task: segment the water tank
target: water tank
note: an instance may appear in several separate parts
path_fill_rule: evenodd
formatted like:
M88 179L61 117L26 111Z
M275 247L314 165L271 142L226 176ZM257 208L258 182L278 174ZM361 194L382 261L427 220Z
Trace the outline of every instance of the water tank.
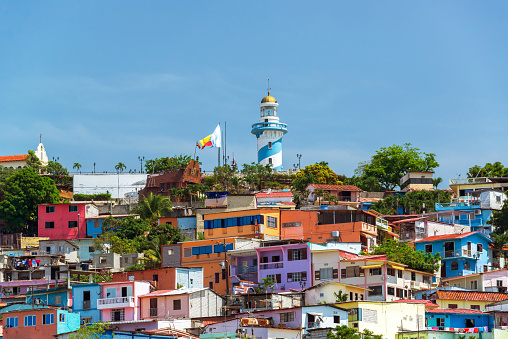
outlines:
M340 234L340 232L338 231L332 231L331 236L334 238L339 238Z

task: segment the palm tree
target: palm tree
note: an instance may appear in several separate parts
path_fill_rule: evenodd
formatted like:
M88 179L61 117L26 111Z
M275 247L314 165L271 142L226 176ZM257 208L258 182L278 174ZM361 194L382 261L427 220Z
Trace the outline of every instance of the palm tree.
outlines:
M504 248L503 250L504 246L508 243L508 232L506 232L500 235L493 233L491 234L491 238L493 242L494 247L494 251L498 253L500 263L501 265L501 258L505 258Z
M441 182L442 184L443 179L440 177L436 178L434 178L433 181L433 185L436 190L438 186Z
M319 198L322 198L324 196L325 192L323 189L316 189L314 192L318 199L318 203L321 204L321 199Z
M76 169L76 173L79 173L77 172L81 169L82 165L76 162L75 164L74 162L73 169Z
M121 173L126 167L126 165L121 162L119 162L115 167L115 171L116 169L118 173L119 172Z
M164 234L160 234L152 239L152 241L148 242L148 249L144 251L144 257L137 259L144 263L146 269L152 269L161 267L162 259L162 246L169 243L168 237Z
M139 214L141 218L147 220L152 223L156 223L158 219L167 212L172 212L171 200L167 197L160 195L155 195L151 192L148 196L139 201L138 206L132 210L132 213Z
M339 290L337 294L337 292L334 292L334 294L336 298L336 302L343 302L347 301L348 297L347 293L343 293L342 290Z

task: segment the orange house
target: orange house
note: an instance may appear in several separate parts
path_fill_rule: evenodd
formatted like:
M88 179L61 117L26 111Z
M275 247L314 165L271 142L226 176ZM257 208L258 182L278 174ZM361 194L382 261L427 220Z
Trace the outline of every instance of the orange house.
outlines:
M361 243L364 250L370 250L376 245L377 229L376 222L377 216L369 212L358 210L296 210L292 211L280 211L281 215L281 239L295 239L302 240L314 243L324 243L331 241Z
M184 267L203 267L203 287L208 287L219 294L231 293L231 283L228 270L224 263L227 262L228 266L231 261L228 252L239 248L244 249L252 249L260 246L260 240L247 238L229 237L230 238L201 240L184 242L179 243L175 245L168 245L162 246L162 267L173 267L177 266Z
M257 238L267 240L276 240L280 239L280 211L271 209L254 209L247 210L227 212L204 215L204 233L205 239L220 239L224 237L240 237Z

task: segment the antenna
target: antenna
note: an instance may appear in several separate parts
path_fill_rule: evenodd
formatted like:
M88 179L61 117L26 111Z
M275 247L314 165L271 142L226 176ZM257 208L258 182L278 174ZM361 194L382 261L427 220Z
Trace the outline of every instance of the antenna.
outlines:
M42 143L42 134L40 134L40 143Z
M268 89L267 87L268 95L269 97L271 89L270 87L269 82L269 77L268 79Z

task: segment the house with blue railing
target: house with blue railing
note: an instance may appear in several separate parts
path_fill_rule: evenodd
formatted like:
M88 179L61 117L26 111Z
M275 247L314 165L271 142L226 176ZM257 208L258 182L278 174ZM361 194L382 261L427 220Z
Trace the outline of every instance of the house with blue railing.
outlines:
M52 306L68 307L72 305L72 300L71 289L66 286L62 287L59 287L47 289L35 290L26 293L26 303L29 304Z
M81 284L72 286L73 303L72 308L73 312L80 314L80 319L82 324L93 323L101 321L101 311L97 307L97 303L101 296L101 286L96 283L90 283L88 284Z
M441 267L439 277L444 278L462 276L470 274L489 271L491 265L489 251L489 244L492 241L486 236L480 232L469 232L461 234L450 234L427 237L423 239L415 241L415 248L426 253L439 254L441 258Z
M488 313L473 309L427 309L425 312L426 330L435 330L452 331L462 333L484 333L491 332L493 327L493 317Z

